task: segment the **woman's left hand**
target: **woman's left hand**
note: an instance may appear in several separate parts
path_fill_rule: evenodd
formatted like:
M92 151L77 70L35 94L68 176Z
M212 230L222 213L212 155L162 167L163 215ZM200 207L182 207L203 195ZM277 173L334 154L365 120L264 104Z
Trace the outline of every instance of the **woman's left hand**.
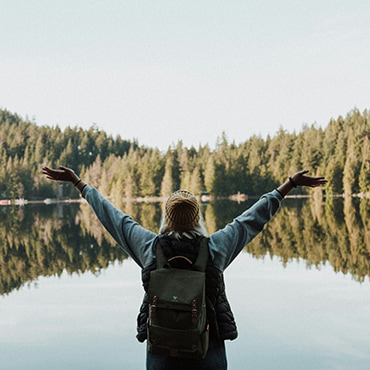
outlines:
M318 187L319 186L324 185L328 182L327 181L324 176L319 176L317 177L313 176L309 176L305 175L310 171L308 170L304 170L296 173L291 177L294 183L298 186Z

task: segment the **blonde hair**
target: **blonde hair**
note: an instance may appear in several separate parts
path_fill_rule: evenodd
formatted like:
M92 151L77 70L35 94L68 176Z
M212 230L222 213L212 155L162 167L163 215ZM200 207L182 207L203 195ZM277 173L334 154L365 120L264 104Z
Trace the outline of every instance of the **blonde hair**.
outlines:
M164 216L163 214L162 217L161 224L159 230L159 234L167 234L174 237L174 238L179 239L183 236L184 236L190 239L193 239L199 236L203 236L207 238L208 234L205 224L204 219L201 213L199 213L199 222L192 228L188 230L180 232L179 231L175 231L168 225Z

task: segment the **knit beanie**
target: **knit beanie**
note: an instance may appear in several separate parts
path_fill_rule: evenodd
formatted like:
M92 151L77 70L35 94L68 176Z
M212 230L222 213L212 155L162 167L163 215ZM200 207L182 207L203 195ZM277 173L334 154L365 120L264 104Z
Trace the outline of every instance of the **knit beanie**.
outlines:
M199 213L199 204L195 196L190 192L186 190L178 190L171 195L168 199L166 203L165 210L165 220L169 227L178 232L190 230L198 224L200 216Z

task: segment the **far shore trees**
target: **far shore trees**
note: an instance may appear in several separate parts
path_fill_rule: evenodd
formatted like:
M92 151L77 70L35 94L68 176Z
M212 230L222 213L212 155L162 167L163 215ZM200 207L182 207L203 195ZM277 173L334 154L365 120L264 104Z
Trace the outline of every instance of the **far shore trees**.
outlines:
M56 167L63 165L72 168L91 185L97 187L104 195L113 199L121 199L135 197L166 197L178 188L186 188L198 195L206 192L216 197L240 193L259 196L284 181L286 175L300 168L308 168L312 174L320 173L330 181L323 190L326 194L370 194L370 129L369 114L366 109L362 114L355 108L344 118L331 119L326 128L304 125L300 132L289 133L281 127L273 137L262 138L258 136L252 136L239 144L229 143L224 132L219 139L213 151L208 145L188 148L184 147L181 140L165 152L139 145L136 141L123 140L119 135L115 139L94 126L87 130L76 127L68 127L63 131L58 127L40 126L6 110L0 110L0 199L24 198L29 199L41 199L59 196L58 185L45 180L40 173L42 166ZM63 186L63 197L75 197L76 193L70 185ZM305 191L299 188L296 192Z

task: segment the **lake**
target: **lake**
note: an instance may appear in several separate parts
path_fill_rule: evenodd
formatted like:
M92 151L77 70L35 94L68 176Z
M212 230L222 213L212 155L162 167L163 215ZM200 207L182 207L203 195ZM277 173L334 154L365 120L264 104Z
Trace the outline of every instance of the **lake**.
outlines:
M249 244L225 272L227 292L238 326L239 338L227 343L229 369L370 369L370 283L370 199L349 198L309 199L286 199L280 211L255 240ZM139 267L128 258L101 227L87 204L51 205L0 207L0 364L1 369L145 369L145 346L136 341L136 316L143 296ZM222 227L254 202L238 203L224 200L213 202L202 206L208 230L212 232ZM127 203L117 205L131 215L144 226L154 231L158 229L161 213L161 204Z

